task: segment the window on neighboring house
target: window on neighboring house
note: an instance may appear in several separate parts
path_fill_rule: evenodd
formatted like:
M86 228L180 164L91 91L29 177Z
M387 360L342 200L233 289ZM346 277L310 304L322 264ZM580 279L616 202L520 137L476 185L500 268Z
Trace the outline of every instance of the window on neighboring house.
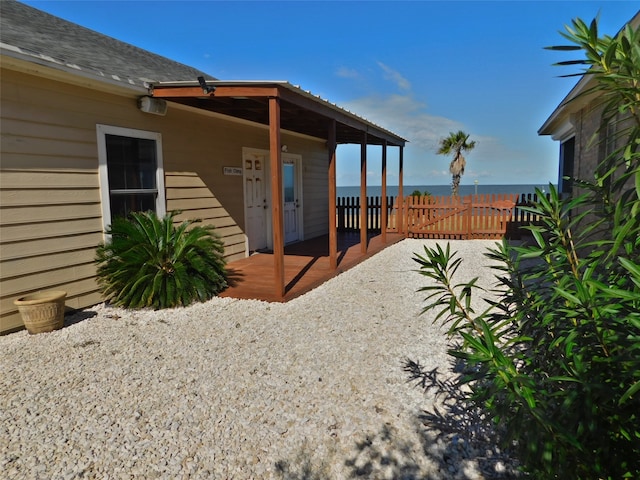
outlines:
M611 158L616 152L618 144L618 139L619 135L618 130L618 125L620 121L618 115L617 115L609 119L609 121L601 126L598 162L595 173L601 176L607 173L607 171L612 163ZM608 189L610 188L614 177L614 173L608 173L603 182L603 186Z
M97 126L98 135L99 167L102 200L103 222L105 227L111 224L112 219L119 216L125 216L132 212L141 211L154 211L160 216L165 215L164 178L162 160L161 135L157 133L102 125Z
M574 168L575 146L575 137L571 137L571 138L561 143L560 148L559 176L558 183L558 189L560 193L565 193L570 194L572 190L572 181L571 179L575 177Z
M603 160L608 158L615 152L617 141L616 137L617 137L616 119L615 119L606 125L605 153L605 157Z

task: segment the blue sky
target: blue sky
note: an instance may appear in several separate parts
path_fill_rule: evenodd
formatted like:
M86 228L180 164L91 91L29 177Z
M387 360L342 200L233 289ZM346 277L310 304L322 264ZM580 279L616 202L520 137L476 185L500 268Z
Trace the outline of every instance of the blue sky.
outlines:
M576 79L561 79L558 75L576 72L568 67L551 67L554 62L571 58L569 54L542 50L546 46L564 43L558 32L576 16L588 21L599 15L601 32L612 35L639 10L638 1L313 1L88 1L29 1L25 3L97 31L192 66L222 80L286 80L407 138L410 142L405 149L405 185L449 185L448 157L435 155L439 139L461 128L478 144L468 155L463 184L544 184L557 181L558 144L536 132L575 83ZM338 186L359 184L359 147L341 147L338 159ZM368 153L368 185L380 184L380 146ZM397 148L388 148L389 184L394 184L397 171Z

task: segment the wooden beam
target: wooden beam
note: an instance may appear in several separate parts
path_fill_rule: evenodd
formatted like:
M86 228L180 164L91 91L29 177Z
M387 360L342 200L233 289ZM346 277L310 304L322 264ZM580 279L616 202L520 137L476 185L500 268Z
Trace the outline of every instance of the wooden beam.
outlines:
M158 86L154 86L151 93L153 97L160 98L168 98L172 97L177 98L187 98L200 97L204 98L208 97L212 97L214 92L206 94L200 86L169 87Z
M329 199L329 254L330 270L337 270L337 250L336 199L337 194L336 181L336 121L332 120L329 124L328 135L328 157L329 163L328 167Z
M278 98L274 97L269 99L269 128L270 150L270 176L273 241L274 263L275 291L276 296L284 297L285 291L284 258L284 229L283 206L282 181L281 143L280 132L280 102Z
M381 231L382 241L386 244L387 216L387 148L387 141L384 139L382 147L382 162L381 193L382 197L381 202Z
M366 177L367 169L367 133L364 131L361 146L361 175L360 181L361 185L360 196L360 234L361 252L366 254L367 248L367 239L368 235L367 220L367 198L366 193L367 181Z
M212 92L208 93L204 92L200 86L165 86L159 85L153 87L152 93L153 97L162 98L182 98L187 97L208 98L243 97L259 97L266 98L279 96L279 91L277 87L241 86L217 86Z
M217 86L215 91L213 94L214 97L251 97L249 98L258 97L280 97L279 89L277 87L241 86Z

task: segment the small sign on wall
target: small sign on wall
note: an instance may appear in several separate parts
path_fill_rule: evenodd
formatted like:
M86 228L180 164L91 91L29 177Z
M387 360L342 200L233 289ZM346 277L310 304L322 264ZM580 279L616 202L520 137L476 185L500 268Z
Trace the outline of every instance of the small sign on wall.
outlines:
M243 175L242 168L238 167L223 167L223 175L241 176Z

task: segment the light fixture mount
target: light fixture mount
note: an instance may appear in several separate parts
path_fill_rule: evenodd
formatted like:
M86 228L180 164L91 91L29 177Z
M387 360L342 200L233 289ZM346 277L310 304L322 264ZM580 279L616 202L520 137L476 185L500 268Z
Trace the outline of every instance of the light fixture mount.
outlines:
M203 93L207 94L207 95L212 93L215 91L215 87L207 84L203 76L198 76L197 79L203 91Z

